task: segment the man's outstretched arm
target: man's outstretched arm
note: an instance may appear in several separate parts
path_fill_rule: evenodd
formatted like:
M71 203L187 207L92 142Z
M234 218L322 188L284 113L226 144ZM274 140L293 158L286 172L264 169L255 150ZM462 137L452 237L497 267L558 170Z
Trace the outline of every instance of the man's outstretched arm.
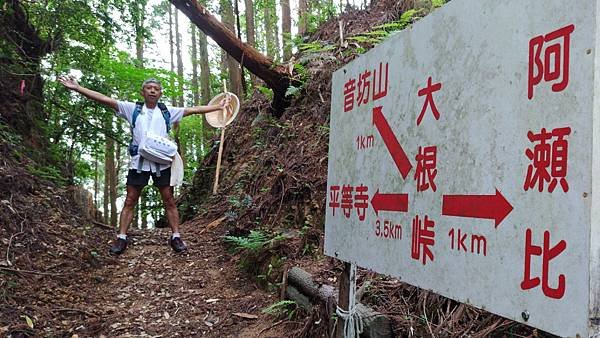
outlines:
M223 99L216 105L197 106L193 107L186 107L184 110L183 117L184 117L195 114L204 114L225 109L227 109L230 101L229 97Z
M83 95L88 98L108 107L116 111L118 108L117 100L116 100L98 92L91 90L80 85L78 83L74 78L70 77L66 77L62 76L58 80L62 85L71 90L73 90Z

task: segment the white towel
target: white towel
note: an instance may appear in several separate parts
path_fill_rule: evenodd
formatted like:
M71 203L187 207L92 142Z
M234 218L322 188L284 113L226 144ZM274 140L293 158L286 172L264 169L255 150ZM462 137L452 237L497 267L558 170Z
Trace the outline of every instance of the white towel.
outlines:
M171 172L170 185L173 186L179 186L182 184L184 176L184 167L182 159L178 152L176 154L171 165Z

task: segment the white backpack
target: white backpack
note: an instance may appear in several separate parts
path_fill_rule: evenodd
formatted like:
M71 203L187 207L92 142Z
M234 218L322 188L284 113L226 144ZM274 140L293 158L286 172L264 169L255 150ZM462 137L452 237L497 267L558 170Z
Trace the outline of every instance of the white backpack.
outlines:
M138 152L140 156L149 161L161 164L170 164L173 160L174 157L177 152L177 147L176 143L165 137L160 136L149 132L139 145Z

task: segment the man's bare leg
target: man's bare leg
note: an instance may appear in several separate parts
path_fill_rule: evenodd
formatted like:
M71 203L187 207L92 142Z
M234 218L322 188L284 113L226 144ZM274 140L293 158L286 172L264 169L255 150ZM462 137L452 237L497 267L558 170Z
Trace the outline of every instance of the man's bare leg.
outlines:
M158 188L165 207L167 218L173 234L171 238L170 243L173 249L177 252L183 251L187 249L185 245L181 239L179 235L179 215L173 194L172 187L168 186Z
M120 217L120 221L119 234L127 235L128 228L132 221L134 216L134 209L136 205L140 195L143 189L143 186L137 186L127 185L126 192L126 197L125 201Z
M126 236L128 228L132 221L134 214L134 210L135 206L143 188L143 186L137 186L127 185L127 193L123 209L122 209L120 217L120 221L119 234L113 246L111 247L110 252L112 254L118 255L125 251L127 244L127 240Z

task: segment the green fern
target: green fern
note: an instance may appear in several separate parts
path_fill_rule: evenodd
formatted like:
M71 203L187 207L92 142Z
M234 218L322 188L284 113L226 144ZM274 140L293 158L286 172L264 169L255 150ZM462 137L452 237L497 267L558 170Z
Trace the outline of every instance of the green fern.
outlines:
M422 12L419 10L411 9L402 14L399 20L372 27L374 30L355 35L347 38L347 40L356 42L358 44L376 45L386 40L393 32L405 29L408 26L418 19L419 19L418 15ZM360 54L364 53L367 50L361 46L357 46L356 51ZM441 2L444 3L444 0L439 0L435 3Z
M384 30L388 32L390 32L400 30L403 28L400 22L401 21L394 21L392 22L387 23L380 25L375 26L372 28L379 30Z
M434 8L436 8L440 7L446 3L446 0L432 0L432 4Z
M282 316L286 316L289 321L292 318L296 312L297 308L297 302L290 300L283 300L273 304L262 310L263 313L269 314L278 317Z
M259 231L251 230L249 235L247 237L229 236L224 236L224 241L230 244L236 252L242 250L258 251L271 241L264 232Z
M411 24L419 18L418 15L422 12L419 10L412 9L403 13L399 19L400 29L404 29L405 28L409 25Z

